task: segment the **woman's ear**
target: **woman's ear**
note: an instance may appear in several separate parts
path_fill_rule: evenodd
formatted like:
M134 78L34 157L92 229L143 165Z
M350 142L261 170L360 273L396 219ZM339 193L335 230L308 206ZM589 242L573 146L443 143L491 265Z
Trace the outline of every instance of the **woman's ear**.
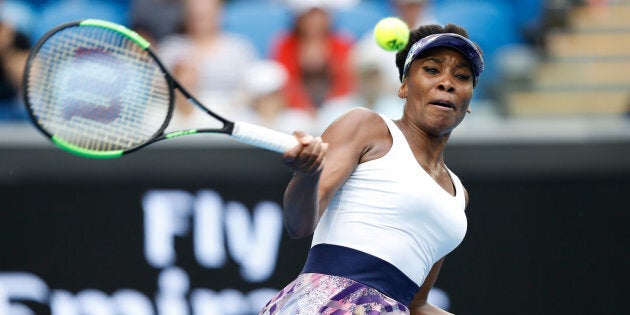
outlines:
M401 84L398 90L398 92L397 94L399 98L403 99L407 98L407 92L408 94L407 87L407 79L405 78Z
M467 113L472 113L472 112L470 105L467 109Z

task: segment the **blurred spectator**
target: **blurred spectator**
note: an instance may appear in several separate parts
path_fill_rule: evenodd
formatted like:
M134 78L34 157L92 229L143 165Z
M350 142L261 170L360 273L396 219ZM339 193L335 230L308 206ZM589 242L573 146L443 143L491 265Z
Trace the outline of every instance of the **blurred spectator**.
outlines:
M243 83L241 87L243 92L243 104L247 105L243 116L243 120L256 124L291 134L294 130L313 131L314 119L306 112L302 110L291 108L287 104L283 89L289 78L287 71L281 64L271 60L265 60L256 63L251 67L245 75Z
M397 71L390 71L390 69L384 69L383 62L383 55L377 49L354 49L352 56L352 64L357 76L357 87L356 92L344 97L332 99L324 104L318 113L318 131L322 131L335 119L348 110L354 107L365 107L387 116L393 119L397 119L401 117L404 104L403 100L397 97L397 88L401 85L397 80ZM387 57L391 57L391 63L390 67L395 69L394 54L388 54ZM394 80L398 83L395 87L388 83Z
M254 46L244 37L224 32L221 28L221 16L224 2L220 0L182 0L183 10L181 32L166 37L159 43L157 53L182 85L205 105L222 115L236 119L233 115L238 111L234 106L238 87L247 69L258 57ZM188 128L206 125L209 120L206 114L196 110L193 105L179 97L177 109L170 127L178 128L183 127Z
M395 95L400 83L398 72L395 63L395 52L389 52L382 49L376 44L372 30L369 30L355 45L353 55L356 58L367 58L371 59L372 67L379 66L378 72L387 91ZM404 21L412 29L425 24L439 24L434 17L430 14L431 0L388 0L391 6L393 13ZM363 63L360 59L357 63Z
M29 26L26 20L30 15L26 6L19 6L19 3L11 1L5 2L0 0L0 113L0 120L21 120L26 118L26 114L21 97L21 92L23 71L28 55L31 44L27 34L29 30Z
M16 0L0 0L0 21L11 26L16 32L24 35L33 41L35 40L31 35L37 16L33 6L30 1Z
M286 90L289 106L314 113L326 100L346 95L353 91L355 78L350 65L350 53L352 46L351 40L335 33L332 28L331 17L328 4L323 1L309 0L290 0L288 3L295 15L293 27L291 31L279 38L272 52L273 59L284 65L290 75Z
M410 28L416 28L421 25L432 24L440 24L430 12L431 4L432 0L388 0L391 4L394 13L400 18L407 23Z
M177 32L178 22L182 14L181 0L131 0L130 7L130 27L140 34L145 38L153 43L157 43L165 37Z

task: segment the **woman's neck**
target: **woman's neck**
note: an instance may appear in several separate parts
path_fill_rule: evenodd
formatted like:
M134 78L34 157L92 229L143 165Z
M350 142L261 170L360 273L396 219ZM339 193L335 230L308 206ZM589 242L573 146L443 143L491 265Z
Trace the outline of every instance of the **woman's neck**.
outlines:
M450 136L450 133L438 136L432 136L417 126L408 121L403 118L395 122L405 137L416 159L424 166L433 169L441 167L444 163L443 152Z

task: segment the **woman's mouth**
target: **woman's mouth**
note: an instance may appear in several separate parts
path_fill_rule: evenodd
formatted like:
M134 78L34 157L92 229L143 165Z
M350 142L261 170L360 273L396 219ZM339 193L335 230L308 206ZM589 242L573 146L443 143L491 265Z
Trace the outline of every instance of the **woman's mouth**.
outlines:
M435 100L431 102L430 101L430 105L433 105L444 109L455 110L456 108L454 104L452 102L444 100Z

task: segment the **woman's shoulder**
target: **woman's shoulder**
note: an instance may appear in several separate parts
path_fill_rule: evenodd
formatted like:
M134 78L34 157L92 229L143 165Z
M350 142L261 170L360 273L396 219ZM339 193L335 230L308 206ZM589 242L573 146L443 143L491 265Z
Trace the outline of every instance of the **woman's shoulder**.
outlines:
M254 43L247 37L237 33L225 32L220 35L220 39L224 44L228 44L235 45L241 47L254 48Z
M171 34L162 39L160 42L156 43L156 52L157 54L167 67L172 67L174 63L178 62L189 52L192 45L191 41L185 35L179 34Z
M363 107L353 107L348 110L338 119L344 122L348 127L353 126L357 128L366 129L370 129L364 127L373 126L376 124L383 124L385 123L381 115L374 111L370 109Z
M356 107L350 109L334 121L324 133L324 135L344 138L360 144L365 147L372 147L382 142L391 143L391 138L388 127L382 116L375 111L362 107Z
M331 35L329 42L329 47L336 56L337 59L342 58L349 58L349 54L350 54L354 46L355 42L349 37L341 35Z
M186 35L179 33L173 33L175 34L170 34L161 39L157 44L160 50L178 48L183 50L187 48L186 46L191 44L190 39ZM184 45L184 47L180 46Z
M370 109L364 108L354 108L347 113L354 119L356 129L355 130L353 136L358 138L364 145L363 153L361 156L361 163L379 158L385 155L390 149L393 143L393 139L387 123L385 120L389 119Z

